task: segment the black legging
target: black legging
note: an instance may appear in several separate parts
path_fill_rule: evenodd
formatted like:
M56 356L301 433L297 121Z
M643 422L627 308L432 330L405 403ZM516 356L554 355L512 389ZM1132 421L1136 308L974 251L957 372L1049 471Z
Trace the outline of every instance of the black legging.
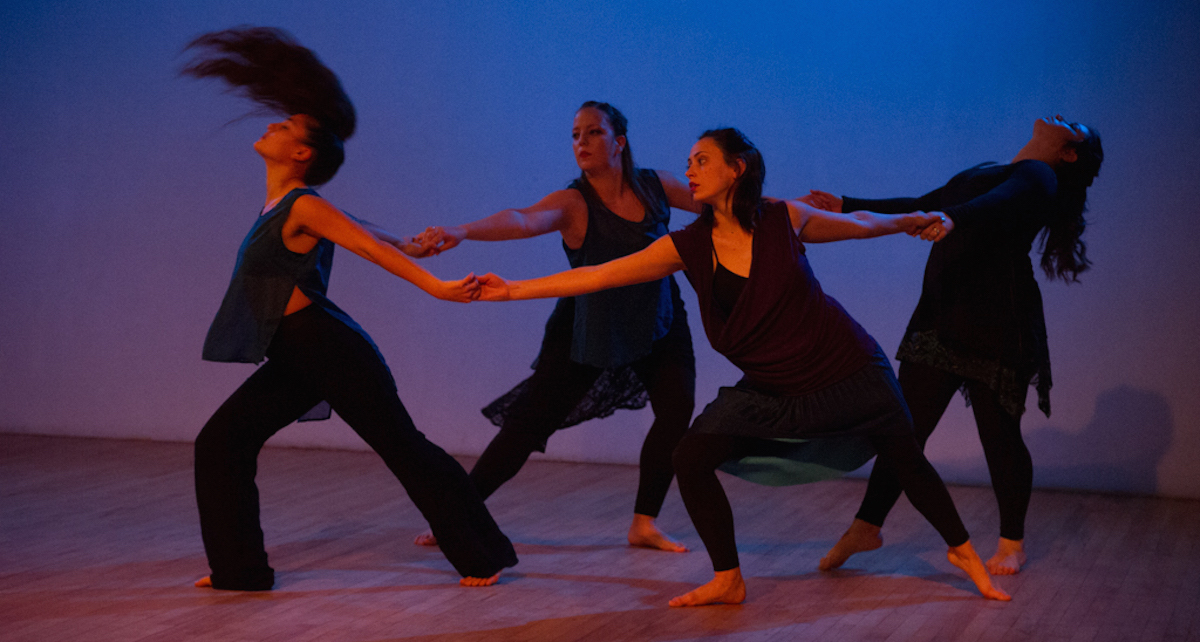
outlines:
M518 473L534 450L543 450L547 439L557 430L602 373L602 369L573 362L570 358L572 322L566 319L548 325L536 367L526 389L510 406L502 428L485 449L470 474L481 496L486 498ZM683 309L677 307L672 325L667 334L653 344L652 353L630 365L647 390L655 418L641 447L639 485L634 510L638 514L657 517L673 478L672 453L689 426L694 407L695 369L690 332Z
M985 385L923 364L905 361L899 367L899 383L913 417L917 440L923 448L957 390L966 385L999 507L1001 537L1012 540L1023 540L1025 520L1032 492L1033 469L1031 456L1022 438L1019 417L1012 416L1001 407L994 392ZM876 466L871 478L857 518L881 527L902 490L895 476Z
M324 399L384 461L431 526L445 556L462 576L488 577L517 562L512 545L496 525L461 465L417 430L397 395L391 372L367 339L313 305L284 318L269 347L268 360L221 405L199 434L195 444L195 479L202 534L214 588L241 590L270 590L275 575L267 560L259 518L259 499L255 481L257 456L267 439Z
M745 457L770 455L774 449L770 440L760 438L691 432L685 437L676 449L674 460L681 495L693 523L711 558L714 571L726 571L739 567L732 510L716 473L716 468L725 462ZM934 469L923 456L913 434L873 435L869 439L878 454L876 469L881 465L889 466L897 472L912 503L935 528L950 547L966 543L969 538L947 490Z

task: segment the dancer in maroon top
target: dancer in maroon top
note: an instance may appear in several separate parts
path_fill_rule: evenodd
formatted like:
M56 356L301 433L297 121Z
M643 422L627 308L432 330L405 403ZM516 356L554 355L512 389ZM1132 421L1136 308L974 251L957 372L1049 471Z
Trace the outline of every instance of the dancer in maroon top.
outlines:
M584 267L538 279L508 282L492 273L480 278L484 301L568 296L652 280L683 270L696 290L707 336L714 347L746 374L736 386L724 389L696 420L675 452L674 461L683 500L713 561L714 580L671 600L672 607L742 602L746 593L737 557L731 509L715 473L716 468L751 457L782 460L806 454L794 446L797 437L830 458L866 445L894 468L912 502L937 529L949 546L948 560L965 571L985 597L1007 601L1008 595L993 585L938 475L924 458L912 430L911 420L889 363L872 339L834 300L823 293L805 258L803 242L826 242L904 232L935 241L943 234L937 214L878 215L865 212L846 214L823 212L798 201L768 202L760 197L765 168L759 151L735 129L705 131L690 153L687 176L695 201L705 204L700 218L689 227L656 241L643 251L596 266Z

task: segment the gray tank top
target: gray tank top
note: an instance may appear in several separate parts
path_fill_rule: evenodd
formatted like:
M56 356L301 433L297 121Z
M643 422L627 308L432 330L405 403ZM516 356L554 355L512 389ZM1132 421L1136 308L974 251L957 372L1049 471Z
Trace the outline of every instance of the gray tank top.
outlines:
M571 359L576 362L606 368L627 365L649 354L655 341L667 334L672 322L671 276L657 281L618 288L574 297L575 303ZM588 186L578 178L568 186L582 193L588 208L588 227L582 247L573 250L563 244L571 267L596 265L640 251L668 232L670 210L663 186L654 170L638 169L636 178L651 196L651 202L645 204L645 216L638 222L629 221L610 211Z
M258 363L263 360L270 342L278 327L294 288L298 288L316 305L360 334L374 346L370 338L355 321L326 297L335 245L324 238L308 253L298 254L287 249L283 242L282 228L296 199L306 194L317 195L311 188L293 189L272 208L258 217L240 247L231 280L218 312L210 327L204 344L202 356L207 361Z

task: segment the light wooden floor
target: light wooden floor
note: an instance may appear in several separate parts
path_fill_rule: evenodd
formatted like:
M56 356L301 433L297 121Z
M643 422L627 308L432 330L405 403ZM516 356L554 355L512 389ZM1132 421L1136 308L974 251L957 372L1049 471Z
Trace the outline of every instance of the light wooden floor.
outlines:
M888 524L885 548L853 558L845 571L817 573L816 562L849 522L865 485L859 480L843 480L792 488L765 488L726 478L736 514L743 571L748 578L749 600L742 606L669 609L667 599L711 578L711 567L673 489L659 523L697 551L677 555L623 546L636 485L634 467L533 462L488 502L494 514L514 542L522 561L496 587L465 589L439 551L410 544L425 523L379 460L371 453L268 448L261 456L259 478L268 550L279 581L273 593L243 594L192 588L192 581L207 573L194 506L190 444L0 435L0 640L227 640L431 640L447 641L564 640L1102 640L1200 640L1200 502L1057 492L1035 492L1027 537L1032 556L1024 573L997 581L1015 596L1010 605L984 601L944 556L944 544L903 499ZM954 487L952 493L981 553L991 554L998 525L990 489Z

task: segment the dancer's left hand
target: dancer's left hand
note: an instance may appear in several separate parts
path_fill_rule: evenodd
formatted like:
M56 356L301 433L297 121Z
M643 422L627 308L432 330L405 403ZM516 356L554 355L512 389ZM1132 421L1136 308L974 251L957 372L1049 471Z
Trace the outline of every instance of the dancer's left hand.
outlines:
M478 281L481 288L479 300L486 301L506 301L511 299L511 293L509 283L499 276L492 273L488 273L478 278Z

